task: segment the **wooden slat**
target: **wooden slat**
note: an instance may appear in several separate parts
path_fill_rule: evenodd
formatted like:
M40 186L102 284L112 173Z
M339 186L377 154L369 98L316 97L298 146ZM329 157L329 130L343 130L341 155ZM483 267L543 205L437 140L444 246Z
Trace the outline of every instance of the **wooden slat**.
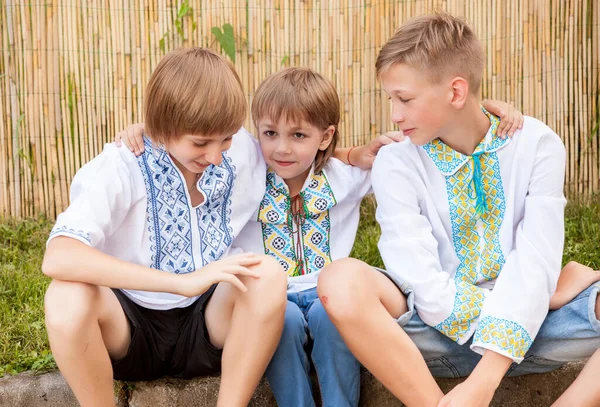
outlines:
M374 64L380 48L402 22L415 15L439 9L467 18L486 47L486 61L481 96L508 101L524 112L545 122L563 138L567 151L566 191L589 197L600 192L600 136L592 131L598 120L598 95L600 84L600 3L587 0L542 2L537 0L426 0L353 2L344 0L249 0L242 2L215 0L187 0L192 12L182 18L184 37L179 36L174 22L184 0L117 1L97 0L82 2L71 0L27 3L5 0L0 8L0 45L4 50L0 62L0 120L0 216L30 216L44 213L53 218L68 205L68 187L76 170L100 152L104 143L113 139L115 132L143 118L143 89L162 54L180 46L202 46L221 50L210 29L228 22L234 26L237 50L235 66L241 78L250 103L255 88L266 76L285 66L300 65L312 67L330 78L340 93L342 116L339 127L343 145L362 143L394 127L390 121L390 105L375 78ZM253 131L249 115L244 126ZM158 45L164 37L164 51Z

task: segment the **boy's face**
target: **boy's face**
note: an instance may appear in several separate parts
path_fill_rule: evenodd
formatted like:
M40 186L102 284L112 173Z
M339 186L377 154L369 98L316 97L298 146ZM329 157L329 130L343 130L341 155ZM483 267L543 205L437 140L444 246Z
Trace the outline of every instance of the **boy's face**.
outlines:
M424 145L443 134L447 125L449 116L452 110L450 103L452 99L452 89L447 87L444 83L432 83L428 76L406 64L399 63L391 66L388 70L380 74L382 87L389 97L392 104L392 120L404 134L410 138L412 143L416 145Z
M230 148L233 135L213 135L207 136L186 134L177 139L168 142L166 148L170 155L178 165L181 171L187 170L195 174L202 173L210 164L219 165L222 160L222 152Z
M267 164L290 186L290 181L302 185L307 176L319 150L325 150L331 142L335 127L331 126L324 130L319 128L304 121L298 123L290 122L283 115L278 122L265 117L257 121L259 140L262 152Z

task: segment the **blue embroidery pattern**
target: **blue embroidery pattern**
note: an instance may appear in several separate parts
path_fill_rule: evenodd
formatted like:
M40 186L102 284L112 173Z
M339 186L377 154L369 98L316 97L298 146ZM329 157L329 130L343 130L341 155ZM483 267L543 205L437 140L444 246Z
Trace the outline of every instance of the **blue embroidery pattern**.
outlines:
M49 238L51 238L56 235L59 234L68 234L70 235L79 237L85 240L91 245L91 241L89 233L82 230L72 229L74 228L69 228L66 226L55 226L51 231Z
M291 203L287 187L270 168L267 174L266 192L260 206L258 219L261 223L265 250L265 254L270 255L277 259L289 276L295 276L312 273L321 269L331 262L330 245L330 223L329 209L337 203L324 173L313 175L309 184L300 194L304 202L304 222L301 226L302 242L295 242L294 238ZM296 252L295 243L302 247L302 252L299 257Z
M235 178L235 168L230 157L222 153L222 163L218 166L211 165L205 170L200 182L200 188L206 197L205 203L197 208L199 231L200 229L202 259L203 265L219 259L227 248L233 243L233 230L230 226L231 204L230 196Z
M191 212L185 183L166 151L155 148L149 140L144 138L145 152L137 159L143 175L147 194L147 225L150 235L151 267L173 273L187 273L196 270L192 249ZM219 166L209 166L204 172L198 184L206 196L205 202L196 209L197 213L201 239L202 265L218 259L232 242L232 231L229 225L230 209L230 198L235 170L230 158L223 154L223 163Z
M473 343L478 346L481 344L487 344L496 346L501 349L514 358L523 358L531 346L533 341L525 329L520 325L512 321L487 316L480 321L474 337Z
M424 149L438 168L446 176L446 185L453 236L453 244L460 263L454 278L458 289L452 314L436 328L449 337L457 341L470 330L471 323L479 316L484 296L476 286L480 281L496 279L505 262L499 239L499 233L506 207L498 157L495 151L507 143L508 139L501 139L495 135L499 119L488 114L491 122L490 130L471 156L465 156L453 150L437 138Z

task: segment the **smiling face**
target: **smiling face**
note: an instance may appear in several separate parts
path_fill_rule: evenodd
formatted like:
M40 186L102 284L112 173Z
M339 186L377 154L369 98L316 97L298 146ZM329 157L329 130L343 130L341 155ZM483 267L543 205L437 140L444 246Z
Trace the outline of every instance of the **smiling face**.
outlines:
M406 64L400 63L393 65L380 74L382 87L389 97L392 104L392 120L404 134L410 138L412 143L416 145L425 145L446 132L450 116L454 110L452 106L453 94L452 87L443 80L439 83L435 83L426 75Z
M233 135L213 135L209 136L193 135L184 135L176 139L169 140L166 146L166 150L184 175L187 173L200 174L211 164L218 165L222 162L222 153L231 147Z
M335 129L333 125L324 130L305 121L291 122L283 114L277 122L268 118L260 118L256 123L258 130L260 146L266 162L287 184L292 195L299 192L312 166L318 151L326 150L332 140Z

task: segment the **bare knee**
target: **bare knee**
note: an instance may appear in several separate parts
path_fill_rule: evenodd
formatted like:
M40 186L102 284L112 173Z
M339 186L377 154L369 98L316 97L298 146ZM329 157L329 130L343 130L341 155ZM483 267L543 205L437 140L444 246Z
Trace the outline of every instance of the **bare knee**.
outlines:
M45 320L48 331L71 335L77 334L83 326L98 318L99 287L83 283L53 280L47 290L45 296Z
M370 267L360 260L349 258L343 258L335 261L326 267L320 274L317 287L317 291L321 302L332 320L343 320L356 318L361 315L361 310L362 306L361 301L365 296L366 287L368 286L368 279L370 271Z
M247 278L243 280L248 290L244 295L250 304L257 304L257 312L261 312L268 316L272 315L274 312L284 314L287 301L286 290L287 292L287 277L282 267L277 260L270 256L264 255L260 264L253 269L257 271L261 277L257 279Z

